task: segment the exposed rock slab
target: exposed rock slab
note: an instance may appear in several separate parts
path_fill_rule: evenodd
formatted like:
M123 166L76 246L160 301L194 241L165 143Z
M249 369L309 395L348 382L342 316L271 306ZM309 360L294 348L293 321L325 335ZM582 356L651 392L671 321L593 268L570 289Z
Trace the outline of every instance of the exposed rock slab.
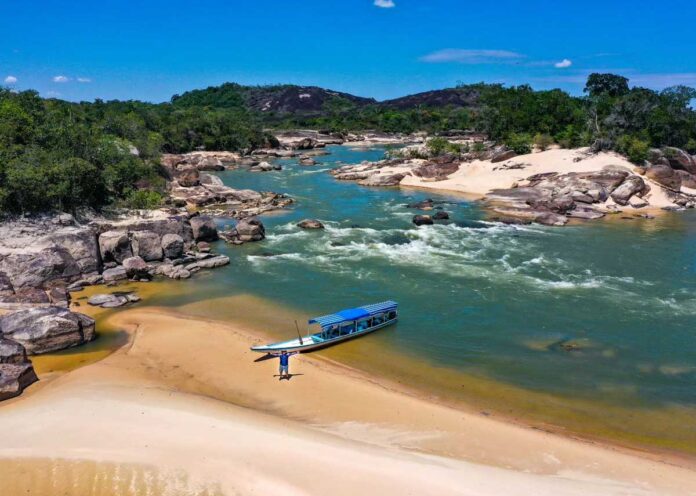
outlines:
M11 339L23 345L28 354L38 354L56 351L80 345L92 340L95 335L95 322L91 317L62 308L56 307L49 307L45 308L36 308L18 311L0 317L0 331L5 338Z

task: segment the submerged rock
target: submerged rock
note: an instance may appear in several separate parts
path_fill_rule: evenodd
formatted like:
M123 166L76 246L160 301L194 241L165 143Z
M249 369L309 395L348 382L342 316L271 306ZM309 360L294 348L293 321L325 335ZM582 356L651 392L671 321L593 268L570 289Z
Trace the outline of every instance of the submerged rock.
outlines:
M299 165L306 166L313 166L317 164L315 160L310 157L303 157L298 160Z
M430 225L434 224L433 219L430 215L415 215L412 220L413 223L417 226L426 225Z
M105 270L102 275L105 283L115 282L117 281L124 280L128 278L127 271L123 266L118 266Z
M185 269L190 272L195 272L201 269L217 268L226 265L230 263L230 258L224 255L213 256L213 257L197 261L193 263L186 266Z
M44 308L34 308L11 313L0 317L0 331L5 338L11 339L23 345L28 354L37 354L46 353L80 345L94 339L95 321L90 317L58 307L46 307Z
M319 220L313 219L304 219L297 224L298 227L305 229L324 229L325 227Z
M450 217L448 213L444 211L441 210L441 211L436 212L433 217L434 220L448 220Z
M99 294L91 296L88 300L88 304L105 308L115 308L123 306L129 303L140 301L140 297L139 297L133 293L114 293L112 294Z

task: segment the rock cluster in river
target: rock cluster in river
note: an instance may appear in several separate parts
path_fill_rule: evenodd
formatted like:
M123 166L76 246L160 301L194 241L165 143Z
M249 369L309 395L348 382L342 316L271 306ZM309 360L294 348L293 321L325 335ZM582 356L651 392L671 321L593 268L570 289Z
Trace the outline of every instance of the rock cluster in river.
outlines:
M506 222L534 222L550 225L564 225L572 218L591 220L603 217L607 213L619 212L623 208L640 209L649 206L649 198L652 188L662 188L674 206L667 209L695 208L696 204L696 158L679 149L668 147L650 150L649 159L643 165L631 169L618 166L607 166L603 170L583 173L551 173L534 175L508 189L494 190L486 196L496 219Z
M69 292L91 285L128 280L148 280L157 273L177 278L185 277L186 273L174 267L191 265L216 256L208 252L202 253L195 243L212 241L218 238L217 226L211 217L203 216L166 216L162 214L156 218L94 219L79 224L70 216L23 219L5 222L0 227L0 308L20 308L28 306L68 306L70 298Z
M491 191L486 196L486 202L497 220L513 223L534 222L551 225L564 225L572 218L591 220L603 217L607 213L619 212L622 208L639 209L649 206L651 188L663 189L673 205L667 209L693 208L696 204L696 158L679 148L652 149L645 164L635 167L610 166L598 171L536 174L514 184L510 188ZM427 147L418 144L395 151L385 160L343 166L330 171L336 179L354 181L366 186L397 186L408 176L418 177L422 182L435 182L445 180L473 160L486 160L497 165L491 170L524 169L525 165L514 161L515 153L503 147L482 142L482 150L478 152L445 153L429 158ZM421 224L428 223L431 219L419 217L413 221Z
M203 207L212 205L223 206L226 215L239 218L258 215L264 212L283 208L292 203L292 199L282 194L271 192L259 192L247 189L235 189L224 185L221 178L205 171L219 171L236 166L243 160L239 154L227 152L193 152L188 154L178 155L166 154L162 156L161 161L170 179L169 185L171 199L176 206L184 206ZM256 162L254 166L258 170L273 170L279 167L263 162Z
M265 239L265 228L263 224L259 219L254 217L255 218L247 218L239 220L234 227L220 232L220 236L229 243L234 244L242 244L248 242L260 241Z

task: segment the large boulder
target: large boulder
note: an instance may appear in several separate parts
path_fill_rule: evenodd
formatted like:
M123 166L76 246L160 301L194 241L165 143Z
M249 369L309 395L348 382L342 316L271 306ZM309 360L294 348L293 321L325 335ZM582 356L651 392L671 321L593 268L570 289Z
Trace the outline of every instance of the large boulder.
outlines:
M61 247L54 245L37 252L12 253L0 258L0 271L6 274L14 288L15 292L25 289L44 287L52 281L60 279L67 279L77 276L81 273L80 268L68 251Z
M497 152L493 154L490 160L492 163L496 163L508 160L517 156L517 154L512 150L503 150Z
M163 256L162 242L160 237L156 232L144 230L145 231L136 231L131 234L131 244L133 255L141 257L146 261L157 261L162 260Z
M160 237L166 234L177 234L181 236L185 242L189 242L193 240L193 235L190 223L183 218L174 217L169 219L143 220L135 221L127 225L126 229L132 233L138 231L151 231L157 233Z
M239 238L242 242L255 241L259 241L265 239L265 228L262 222L257 217L253 217L240 220L235 227Z
M574 178L578 180L585 181L601 186L607 193L611 193L615 189L624 182L625 178L629 176L630 172L610 166L606 166L603 170L584 173L574 174Z
M193 233L193 239L196 241L214 241L218 239L218 232L217 227L213 219L208 216L196 216L191 219L190 223Z
M38 380L31 362L20 364L6 364L0 363L0 401L15 397L21 394L25 388Z
M444 180L450 175L458 171L460 166L459 162L454 161L452 162L443 162L445 163L431 162L427 163L418 167L413 170L413 174L418 177L425 179L436 180Z
M551 212L545 212L536 216L534 220L536 222L543 225L554 226L564 226L568 222L568 218L564 215L559 214Z
M641 177L634 175L635 176L630 176L619 186L611 193L611 198L618 204L623 206L627 205L631 197L635 194L642 192L645 187L645 183Z
M679 169L684 170L692 174L696 174L696 163L688 153L678 148L670 147L665 147L663 150L664 155L673 169Z
M125 269L127 277L134 279L140 279L145 278L149 279L148 267L146 263L142 257L137 256L127 258L123 262L123 268Z
M50 236L50 240L67 251L76 263L82 273L88 273L95 272L100 270L101 260L96 232L90 229L82 229L71 232L58 232Z
M232 201L245 202L259 201L264 197L259 192L252 190L246 189L241 190L234 190L230 191L227 195L228 199Z
M130 240L127 231L106 231L99 236L99 247L102 259L105 262L113 262L120 263L125 259L133 256Z
M196 167L192 166L184 166L183 168L177 169L175 174L176 180L180 186L185 188L198 186L200 183L200 175L199 171Z
M184 250L184 239L180 235L176 234L165 234L161 239L161 246L164 258L173 259L179 258L183 256Z
M5 338L0 335L0 364L12 364L19 365L27 362L26 350L21 344L10 339Z
M680 177L681 183L681 187L692 189L696 189L696 175L687 172L683 170L678 170L674 172Z
M373 186L377 187L396 186L400 184L406 174L402 173L390 174L385 174L377 173L371 175L366 178L359 181L359 184L363 186Z
M655 165L647 169L645 176L670 190L679 191L681 187L681 177L671 167L664 165Z
M15 341L23 345L28 354L38 354L56 351L83 344L92 340L95 335L95 320L83 314L72 312L64 308L56 307L46 307L44 308L34 308L11 313L0 317L0 332L4 337Z
M200 176L200 184L207 186L225 186L222 180L219 176L205 173L201 173Z
M226 169L223 163L219 158L215 157L203 157L197 162L196 166L198 170L207 171L222 171Z
M292 146L293 148L299 150L306 150L314 148L317 144L317 141L308 137L306 137L296 142Z

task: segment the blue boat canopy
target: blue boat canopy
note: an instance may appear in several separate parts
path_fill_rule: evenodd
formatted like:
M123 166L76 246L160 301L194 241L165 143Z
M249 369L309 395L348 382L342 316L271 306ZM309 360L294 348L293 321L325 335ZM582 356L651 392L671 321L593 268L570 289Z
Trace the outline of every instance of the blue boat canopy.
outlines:
M380 313L391 311L396 309L398 304L394 301L389 300L384 302L364 306L350 309L346 309L333 314L319 317L315 317L309 320L309 324L318 324L322 327L338 324L349 321L354 321Z

